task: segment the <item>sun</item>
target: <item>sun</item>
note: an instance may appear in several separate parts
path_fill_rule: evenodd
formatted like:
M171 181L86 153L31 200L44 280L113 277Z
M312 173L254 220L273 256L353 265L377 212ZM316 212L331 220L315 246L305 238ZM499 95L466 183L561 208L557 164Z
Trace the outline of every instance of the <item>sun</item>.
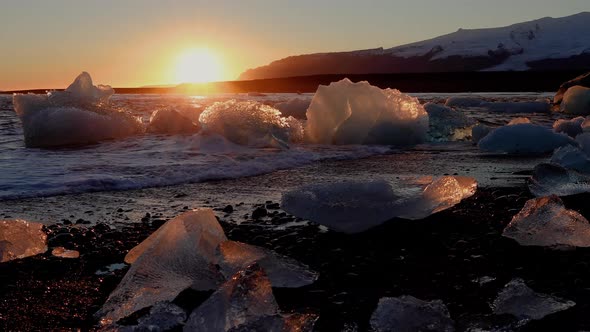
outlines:
M215 53L208 49L204 48L193 48L185 51L179 55L176 64L176 79L177 83L202 83L222 80L222 67L218 58Z

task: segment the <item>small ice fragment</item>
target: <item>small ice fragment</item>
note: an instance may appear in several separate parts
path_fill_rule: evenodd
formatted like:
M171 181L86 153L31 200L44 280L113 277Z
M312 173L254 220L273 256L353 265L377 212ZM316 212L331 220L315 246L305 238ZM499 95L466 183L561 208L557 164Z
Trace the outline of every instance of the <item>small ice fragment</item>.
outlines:
M566 145L568 146L561 147L555 150L551 158L550 162L565 167L565 168L575 170L581 172L590 172L590 159L587 154L578 147L570 145Z
M575 302L548 295L535 292L526 285L522 279L514 279L507 284L494 301L492 305L493 312L498 315L503 314L510 314L522 320L538 320L548 315L571 308L575 306Z
M148 132L159 134L191 134L196 133L200 130L199 126L195 124L189 119L182 114L175 110L169 109L164 109L160 110L157 110L152 113L149 124L147 128Z
M575 211L566 209L563 204L560 198L556 196L548 196L529 200L518 214L514 216L512 220L506 227L503 232L503 236L516 240L519 244L527 246L561 246L590 247L590 224L582 215Z
M207 332L227 331L235 327L255 321L266 316L274 316L279 314L279 309L272 292L270 281L258 264L254 264L238 272L226 282L202 304L192 312L184 327L184 331L196 332L200 331Z
M479 141L478 146L481 151L512 154L542 154L550 152L559 147L566 145L575 145L575 141L565 134L557 133L548 128L542 126L531 124L517 124L497 128Z
M317 279L318 274L312 271L306 266L288 257L283 256L266 249L239 242L231 241L225 241L219 245L219 248L221 272L228 278L240 270L255 262L257 262L264 270L274 287L301 287L312 283Z
M112 272L126 268L128 265L124 263L115 263L104 267L99 270L98 270L94 273L97 275L104 275L111 274Z
M477 284L482 285L489 283L497 279L494 277L487 276L483 276L478 278L477 278L473 280L472 281Z
M78 258L80 257L80 253L78 251L65 249L64 247L57 247L52 250L52 255L58 257L65 258L69 258L73 259Z
M482 139L486 136L492 131L495 129L491 127L484 124L476 124L472 129L472 142L476 144Z
M565 113L579 115L590 115L590 88L579 86L573 86L568 89L563 96L563 100L561 104L561 108Z
M471 127L475 125L476 121L460 112L445 106L432 103L426 103L424 107L429 117L429 130L428 134L433 141L451 141L462 140L471 136Z
M46 245L47 235L42 229L44 224L22 220L16 220L0 220L0 262L4 262L16 259L19 259L43 253L47 251L47 243Z
M367 82L354 83L347 79L332 83L328 86L320 85L317 90L306 113L307 121L304 134L309 142L319 144L378 144L402 146L412 145L425 141L428 128L428 115L417 98L404 94L397 90L379 88L371 85Z
M214 266L217 262L216 248L222 242L227 240L223 231L211 209L197 209L180 215L168 221L145 240L129 252L125 259L131 266L124 278L111 294L102 308L97 314L103 325L113 323L140 309L150 306L159 301L171 301L183 290L190 287L196 290L209 290L214 289L225 279Z
M438 300L430 301L424 301L411 296L402 296L395 298L381 298L376 309L373 313L370 320L370 325L376 332L395 331L431 331L450 332L455 331L454 322L450 317L448 310L442 301Z
M584 117L576 117L576 118L569 120L560 119L556 120L553 126L553 131L560 133L564 133L571 137L575 138L575 137L583 132L582 124L584 123L585 119Z

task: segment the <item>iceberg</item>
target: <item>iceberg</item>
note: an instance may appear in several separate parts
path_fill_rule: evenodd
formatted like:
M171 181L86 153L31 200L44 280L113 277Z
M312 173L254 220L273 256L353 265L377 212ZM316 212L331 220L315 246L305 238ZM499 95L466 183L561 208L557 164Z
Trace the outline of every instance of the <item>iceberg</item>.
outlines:
M309 107L311 103L311 99L296 98L286 101L277 103L273 106L280 111L285 118L291 116L296 119L302 120L306 120L306 112Z
M576 145L573 139L564 134L557 133L550 129L539 125L529 124L517 124L497 128L491 132L479 141L478 146L480 150L487 152L514 154L522 154L527 155L548 153L559 147L566 145Z
M275 253L269 250L246 244L227 240L224 232L211 209L202 208L184 213L168 221L126 255L125 260L131 267L117 288L112 292L104 306L97 314L103 325L112 324L138 310L152 305L160 301L171 301L182 291L188 288L202 291L215 289L238 271L256 262L268 272L269 279L274 287L299 287L313 283L319 275L306 266L292 259Z
M223 332L266 316L274 316L279 314L279 309L272 292L271 284L265 273L256 263L238 272L227 281L202 304L191 313L184 327L184 331Z
M43 229L43 224L18 219L16 220L0 220L0 263L23 258L43 253L47 251L47 236Z
M169 109L155 110L150 117L150 121L147 128L147 132L159 134L191 134L196 133L200 130L199 126L194 124L191 120L176 110Z
M425 188L417 185L400 185L394 188L390 183L384 180L378 180L363 182L351 181L329 184L314 184L301 187L283 194L281 207L286 211L298 217L310 220L339 232L356 233L365 231L396 217L411 219L421 219L435 213L451 207L475 193L477 184L473 178L446 176L429 182Z
M232 142L241 145L266 147L275 146L275 147L286 146L291 141L295 141L299 138L303 137L302 128L297 119L282 117L280 111L270 106L254 101L244 101L231 100L223 102L217 102L205 109L201 114L199 118L203 131L210 134L217 134L223 136Z
M579 86L573 86L568 89L563 96L563 100L561 104L561 110L566 113L570 114L581 115L590 115L590 88Z
M323 144L378 144L402 146L412 145L425 141L428 128L428 116L418 99L404 94L397 90L379 88L371 85L367 82L354 83L346 78L338 82L334 82L327 86L320 85L317 90L306 113L307 121L305 129L306 138L310 143Z
M516 317L521 320L538 320L548 315L571 308L575 306L575 302L555 297L545 294L537 293L528 287L522 279L514 279L507 284L494 301L492 305L493 312L498 315L503 314L509 314Z
M471 136L471 129L476 123L476 121L460 112L445 106L432 103L425 103L424 108L428 114L429 120L429 129L428 134L431 140L438 141L450 141L463 140Z
M518 214L514 216L512 220L506 227L503 232L503 236L514 239L520 244L526 246L542 246L557 247L561 246L584 247L590 247L590 224L582 215L575 211L566 209L563 204L560 198L556 196L548 196L529 200Z
M582 125L586 119L582 117L576 117L576 118L569 120L560 119L556 121L553 125L553 131L560 133L564 133L573 138L582 133L583 131Z
M227 239L212 210L208 209L198 209L183 214L167 222L140 244L131 250L125 258L126 262L132 264L129 270L115 290L110 295L106 302L96 315L101 319L101 324L106 325L114 323L140 309L151 306L160 301L171 301L182 291L190 287L196 290L214 290L224 279L220 272L214 267L217 262L216 248L219 244Z
M455 323L450 317L448 310L442 301L438 300L430 301L424 301L411 296L403 296L395 298L381 298L376 309L373 313L370 320L370 324L374 331L378 332L395 331L424 331L451 332L455 331Z
M23 94L14 94L13 99L14 108L22 123L24 131L25 145L29 147L49 147L69 145L79 145L96 143L104 140L121 138L130 136L143 132L143 126L137 118L109 107L109 98L114 93L113 89L107 86L94 86L89 73L83 72L75 80L65 91L52 91L45 95Z

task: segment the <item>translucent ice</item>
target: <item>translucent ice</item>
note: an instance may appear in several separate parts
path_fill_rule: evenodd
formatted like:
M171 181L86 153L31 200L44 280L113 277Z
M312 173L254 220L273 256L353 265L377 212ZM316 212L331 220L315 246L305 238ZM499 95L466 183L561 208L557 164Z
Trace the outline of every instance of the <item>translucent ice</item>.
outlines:
M211 209L199 209L182 214L167 222L145 240L130 251L124 260L132 264L130 269L117 287L111 294L101 310L96 315L102 318L101 324L110 324L140 309L150 306L159 301L171 301L183 290L190 287L196 290L209 290L214 289L225 279L214 266L217 262L216 248L219 244L227 239Z
M114 110L108 107L108 99L114 92L109 86L93 86L90 75L84 72L64 91L50 91L47 95L15 94L13 98L14 107L23 124L25 143L28 147L47 147L65 145L77 145L94 143L104 140L125 137L142 132L143 128L139 120L125 113Z
M269 250L239 242L231 241L225 241L219 245L220 260L221 272L228 278L240 270L256 262L263 268L274 287L301 287L312 283L317 279L318 275L306 266L288 257L282 256Z
M22 220L0 220L0 262L4 262L16 259L24 258L46 252L47 248L46 241L47 237L46 233L42 230L43 225L39 223Z
M565 112L570 114L583 115L590 115L590 88L579 86L573 86L568 89L563 96L563 100L561 104L561 109Z
M494 128L486 125L484 124L476 124L472 129L472 142L476 144L483 138L489 134L490 132L494 130Z
M289 120L288 118L282 117L280 111L270 106L259 103L255 101L241 101L231 100L223 102L216 102L201 113L199 120L204 130L208 133L215 133L223 136L235 143L243 145L258 146L280 146L286 144L294 138L299 138L303 136L301 132L301 126L292 125L298 123L297 119Z
M411 296L402 296L397 298L381 298L376 309L372 314L370 322L371 326L376 332L395 331L411 332L412 331L431 331L450 332L455 331L454 322L450 317L448 310L442 301L438 300L430 301L424 301Z
M307 121L305 132L307 138L311 143L330 144L369 144L410 145L425 141L428 129L428 116L423 107L416 98L403 94L397 90L388 89L384 90L371 85L367 82L354 83L346 78L338 82L334 82L327 86L319 86L306 113Z
M395 217L400 217L410 219L420 219L453 206L465 198L473 195L478 185L473 178L445 176L434 180L430 180L424 188L418 185L405 185L401 183L394 187L386 181L380 180L364 182L352 181L329 184L315 184L304 186L283 194L282 206L285 210L299 217L313 221L340 232L351 233L361 232L381 224Z
M556 121L553 125L554 131L560 133L564 133L571 137L575 137L583 132L582 124L586 119L582 117L576 117L576 118L569 120L560 119Z
M439 141L449 141L462 140L470 136L471 136L471 127L475 125L476 121L460 112L445 106L432 103L426 103L424 107L429 117L429 130L428 134L432 140Z
M201 331L208 332L227 331L233 328L259 319L266 316L274 316L279 314L279 309L272 292L271 284L265 273L256 263L249 267L236 273L202 304L192 312L183 330L194 332Z
M560 198L556 196L548 196L529 200L518 214L514 216L512 220L506 227L503 232L503 236L516 240L519 244L529 246L559 246L590 247L590 225L586 219L576 211L566 209L563 204Z
M574 307L576 302L566 300L548 295L535 292L526 285L522 279L514 279L507 284L494 301L492 305L493 312L496 314L510 314L522 320L538 320L548 315Z
M569 136L560 133L556 133L552 130L539 125L529 124L518 124L500 127L494 130L479 141L478 146L480 150L488 152L515 154L541 154L551 152L558 147L570 144L576 144Z
M284 102L275 103L274 107L280 111L282 115L286 117L291 116L297 119L306 120L306 112L310 105L311 99L295 98Z
M189 119L182 114L175 110L169 109L161 109L153 112L151 116L147 131L152 133L163 134L190 134L198 132L200 129L198 125L196 125Z
M565 196L577 194L586 192L590 192L590 176L571 169L567 169L559 165L551 163L543 163L536 166L534 170L533 175L528 184L530 190L535 196L539 197L551 195Z

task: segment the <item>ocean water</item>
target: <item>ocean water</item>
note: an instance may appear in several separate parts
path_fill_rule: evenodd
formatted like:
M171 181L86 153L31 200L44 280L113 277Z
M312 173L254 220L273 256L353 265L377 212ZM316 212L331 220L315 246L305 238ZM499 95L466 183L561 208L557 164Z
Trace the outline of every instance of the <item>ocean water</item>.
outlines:
M387 146L371 146L293 145L289 149L244 147L230 143L217 136L185 135L166 136L149 134L77 148L47 149L25 148L21 124L13 109L12 96L0 94L0 200L101 191L120 190L175 185L223 179L232 179L293 169L330 160L350 160L355 170L348 170L351 176L369 177L378 176L379 168L393 177L398 172L406 176L449 173L458 172L476 177L482 184L509 186L509 182L491 183L490 179L506 178L539 162L539 158L518 158L498 157L491 159L482 154L469 142L431 143L404 150L397 150ZM147 122L152 111L163 108L176 108L196 119L202 110L214 102L232 99L255 100L270 104L295 98L311 99L314 95L278 94L251 96L244 94L226 94L210 96L159 95L115 95L111 100L115 107L122 108ZM515 117L526 116L536 123L549 126L563 114L497 114L470 109L467 115L487 124L502 125ZM525 101L551 97L552 93L486 93L477 95L493 101ZM472 94L422 94L413 94L422 101L443 102L447 97ZM371 174L361 174L365 164ZM339 177L345 179L348 175L340 173ZM318 179L328 174L317 174ZM497 176L490 176L494 171Z

